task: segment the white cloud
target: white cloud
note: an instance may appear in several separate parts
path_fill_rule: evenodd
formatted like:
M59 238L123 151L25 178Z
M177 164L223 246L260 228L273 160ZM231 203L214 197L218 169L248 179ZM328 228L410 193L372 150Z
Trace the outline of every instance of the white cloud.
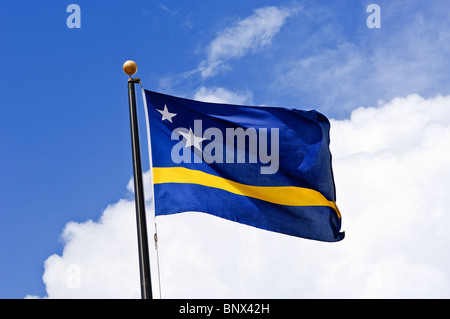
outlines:
M238 92L236 93L220 87L209 88L205 87L200 87L195 94L193 98L196 100L213 103L239 104L251 104L253 95L250 91Z
M234 25L220 32L214 40L209 45L207 51L207 59L200 64L199 69L203 78L206 78L215 75L218 71L223 70L228 68L227 62L232 59L240 58L250 52L254 52L269 45L274 37L279 31L281 27L285 22L286 18L298 11L298 8L279 8L273 6L256 9L252 15L239 21Z
M347 237L341 242L332 244L301 239L260 230L204 214L190 213L158 217L158 223L162 292L163 298L429 298L450 298L450 259L446 253L450 237L450 199L448 192L450 185L450 95L426 99L416 95L408 95L375 107L360 108L352 112L351 118L346 120L331 120L331 131L333 162L337 192L337 202L343 215L343 227ZM45 263L44 280L49 298L139 297L139 285L134 208L133 201L121 200L107 208L98 222L68 223L63 233L65 244L63 254L50 256ZM153 272L156 268L154 255L152 261ZM154 289L158 280L153 275Z
M201 62L197 68L177 75L167 75L159 78L159 87L165 91L177 91L173 89L181 84L185 85L186 81L199 74L202 80L214 76L223 71L231 69L229 61L238 59L250 53L254 53L269 46L276 34L278 34L281 28L285 23L287 18L294 15L300 10L300 6L284 7L269 6L255 9L252 15L237 21L230 26L220 31L217 35L205 48L206 58ZM237 104L241 101L247 102L252 100L252 94L248 91L234 93L220 87L208 88L202 86L196 90L195 96L199 96L200 100L212 102L219 102ZM182 92L176 95L184 95Z
M49 298L136 298L140 296L139 287L139 281L136 226L134 214L134 202L121 200L115 204L108 206L98 222L90 220L83 223L70 222L65 227L62 236L65 246L62 256L52 255L45 262L45 272L43 278Z
M151 185L151 176L150 171L147 171L143 173L143 183L144 193L144 197L148 202L152 197L152 188L150 187ZM130 193L134 193L134 180L133 178L129 180L129 181L126 188Z
M445 230L450 226L448 217L450 200L446 194L450 186L450 170L448 166L450 159L450 96L424 99L417 95L411 95L405 98L397 98L377 108L359 108L352 113L351 121L332 121L332 147L337 193L347 232L346 244L353 252L348 254L350 260L354 259L366 266L360 268L357 278L363 276L369 264L372 271L376 270L377 285L371 289L367 287L361 291L361 296L412 297L449 296L446 272L449 267L450 260L444 256L445 246L450 239Z

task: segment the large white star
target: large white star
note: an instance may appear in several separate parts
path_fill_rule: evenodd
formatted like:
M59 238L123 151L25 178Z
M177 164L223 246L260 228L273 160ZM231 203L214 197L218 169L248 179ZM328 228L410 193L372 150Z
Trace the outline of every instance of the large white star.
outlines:
M191 128L190 128L188 133L180 132L178 133L184 137L186 142L185 147L188 147L186 148L193 146L199 150L202 151L201 146L201 142L206 139L205 138L194 135L194 134Z
M166 105L164 105L164 110L156 110L162 114L162 118L161 121L167 120L172 123L172 118L178 114L174 113L170 113Z

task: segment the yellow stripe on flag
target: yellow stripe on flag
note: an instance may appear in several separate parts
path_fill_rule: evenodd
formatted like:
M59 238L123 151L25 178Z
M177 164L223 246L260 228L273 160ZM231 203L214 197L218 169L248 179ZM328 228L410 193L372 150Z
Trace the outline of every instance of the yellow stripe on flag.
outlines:
M223 178L200 171L179 167L153 167L153 184L172 183L184 183L195 184L224 190L234 194L246 196L281 205L294 206L327 206L333 208L336 212L339 218L342 218L335 202L327 200L320 192L311 189L291 186L268 187L264 186L253 186L239 183Z

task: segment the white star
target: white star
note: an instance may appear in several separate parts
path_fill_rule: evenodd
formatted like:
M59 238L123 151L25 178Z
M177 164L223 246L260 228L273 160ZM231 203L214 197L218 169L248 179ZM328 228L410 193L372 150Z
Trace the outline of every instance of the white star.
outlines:
M164 105L164 110L156 110L162 114L162 118L161 121L167 120L172 123L172 118L178 114L174 113L170 113L166 105Z
M202 151L200 143L206 138L196 136L192 131L191 127L189 130L189 133L180 132L178 133L184 137L186 142L185 147L188 147L186 148L193 146L199 150Z

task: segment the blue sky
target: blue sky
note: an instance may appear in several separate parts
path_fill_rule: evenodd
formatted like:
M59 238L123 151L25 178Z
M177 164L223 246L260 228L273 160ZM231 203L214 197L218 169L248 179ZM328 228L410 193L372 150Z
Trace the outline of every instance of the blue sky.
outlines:
M412 105L422 105L408 95L417 94L427 106L437 96L449 95L450 9L445 1L295 1L81 1L74 2L81 7L81 29L69 29L66 24L68 1L6 1L0 5L1 71L0 167L0 298L22 298L28 295L47 296L49 288L43 283L44 263L50 255L61 255L70 239L60 240L67 222L83 223L88 220L98 221L107 207L121 199L132 201L133 196L127 186L132 174L126 75L122 72L122 64L129 59L135 60L139 67L138 74L145 88L188 98L223 100L236 103L317 109L336 122L336 128L349 121L374 116L402 104L394 98L403 98ZM374 158L369 146L384 142L403 151L406 144L389 144L390 138L376 140L377 130L391 130L381 122L367 135L366 146L355 150L339 141L342 158L365 151L370 159ZM381 7L381 29L368 29L366 8L372 2ZM144 115L140 95L138 95L144 171L148 168ZM405 261L423 262L405 255L368 262L367 266L393 264ZM417 134L408 131L400 140L414 140ZM344 165L348 171L338 174L343 180L355 170ZM356 213L347 215L349 222L364 218ZM430 257L429 263L440 269L445 265ZM439 102L445 110L450 108L447 100ZM449 173L443 168L432 174ZM444 289L440 296L450 296ZM428 113L424 108L416 114ZM409 116L406 112L399 121ZM342 209L345 224L346 211ZM437 202L446 203L442 197Z

